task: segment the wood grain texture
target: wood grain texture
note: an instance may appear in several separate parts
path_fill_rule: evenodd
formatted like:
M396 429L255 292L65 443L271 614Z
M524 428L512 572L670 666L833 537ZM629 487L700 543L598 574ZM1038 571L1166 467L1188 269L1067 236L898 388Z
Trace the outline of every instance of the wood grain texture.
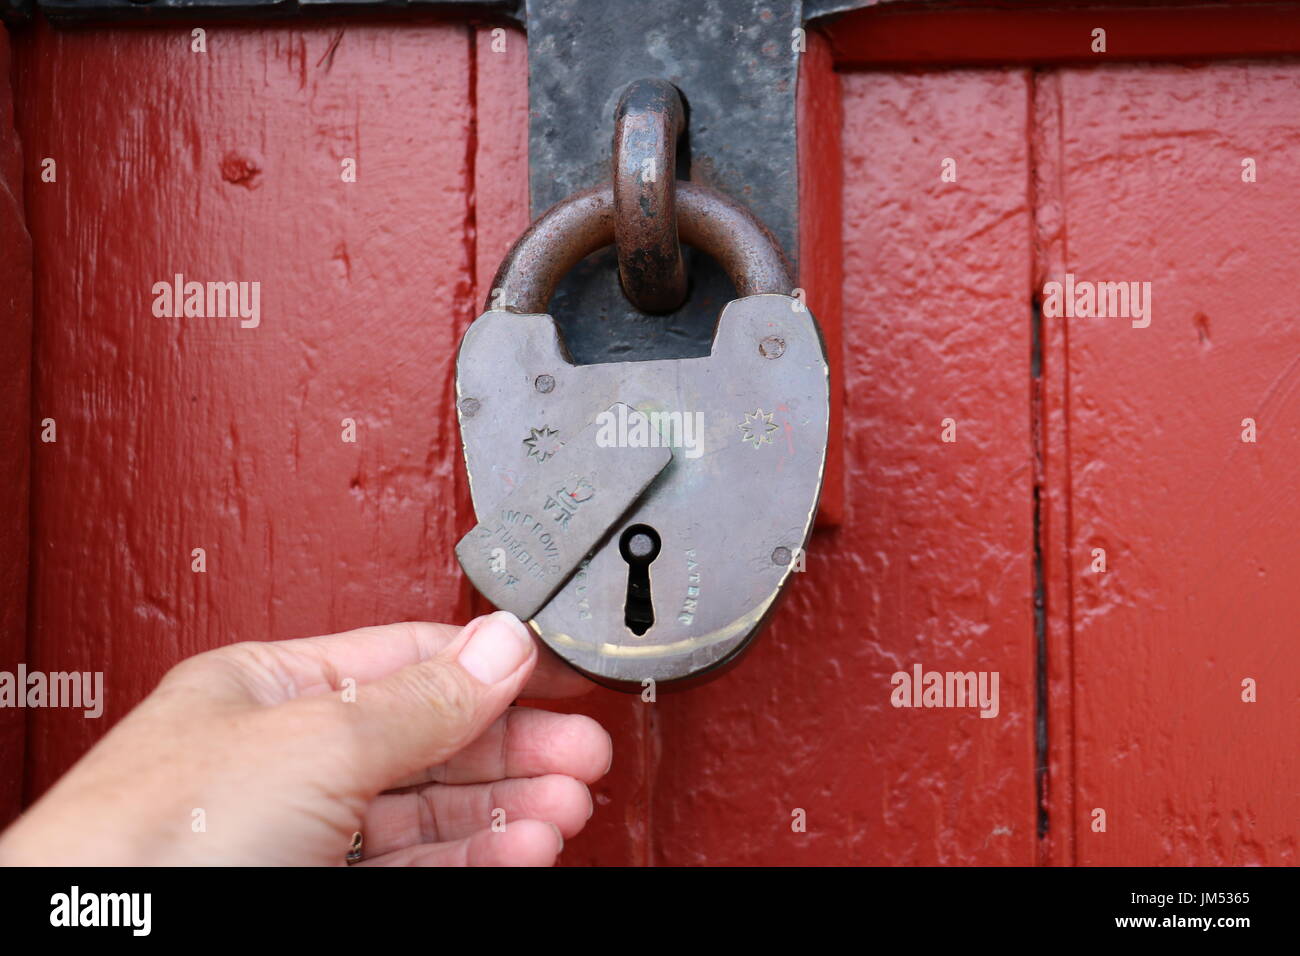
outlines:
M1198 68L1154 66L1061 72L1054 91L1061 135L1042 137L1039 150L1055 157L1060 262L1081 279L1151 281L1153 319L1147 329L1116 318L1059 320L1068 326L1075 779L1074 828L1078 862L1086 864L1296 864L1300 801L1296 727L1300 553L1294 545L1300 512L1294 468L1300 440L1300 333L1292 291L1300 249L1300 208L1291 173L1300 160L1300 130L1295 109L1300 66L1238 63ZM1091 572L1093 548L1106 550L1107 573ZM1242 182L1242 159L1257 162L1258 182ZM1258 422L1258 442L1241 441L1245 418ZM1246 677L1259 684L1256 704L1241 699ZM1093 832L1093 810L1106 810L1107 832Z
M32 270L31 243L25 220L22 179L23 155L15 127L11 83L11 46L8 31L0 25L0 316L5 326L0 343L0 482L0 604L0 671L15 674L19 663L26 661L29 534L29 488L30 450L36 425L31 414ZM7 708L0 710L0 829L16 815L21 805L27 711Z
M35 405L58 422L58 443L40 446L34 463L33 666L105 671L106 713L98 722L69 711L44 710L32 720L32 799L184 656L238 640L289 638L402 619L466 620L467 596L449 545L465 522L449 494L461 465L452 402L453 343L471 312L469 29L455 25L319 26L274 28L209 27L206 54L191 53L188 28L54 32L40 26L25 38L16 73L24 142L31 153L59 160L59 187L39 187L27 166L36 257ZM178 272L197 280L261 281L261 326L241 329L237 319L155 318L151 286ZM206 548L207 573L192 572L192 548ZM357 182L340 179L344 158L357 159ZM344 418L356 421L356 443L342 441Z

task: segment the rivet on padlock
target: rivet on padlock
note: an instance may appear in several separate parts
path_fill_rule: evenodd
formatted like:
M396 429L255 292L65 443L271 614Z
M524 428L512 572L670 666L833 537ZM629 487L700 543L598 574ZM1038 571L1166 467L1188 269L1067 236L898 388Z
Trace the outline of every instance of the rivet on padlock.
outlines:
M739 295L723 309L708 357L577 365L570 361L546 305L560 277L583 257L615 240L615 190L607 184L574 195L548 210L518 241L499 269L488 310L467 329L457 359L457 398L463 445L478 524L456 547L463 569L490 601L521 616L556 654L596 681L625 690L710 676L738 657L771 612L810 534L822 482L829 413L828 370L820 332L812 315L789 295L789 271L775 241L747 210L721 194L691 182L676 183L676 220L681 239L715 258L727 271Z

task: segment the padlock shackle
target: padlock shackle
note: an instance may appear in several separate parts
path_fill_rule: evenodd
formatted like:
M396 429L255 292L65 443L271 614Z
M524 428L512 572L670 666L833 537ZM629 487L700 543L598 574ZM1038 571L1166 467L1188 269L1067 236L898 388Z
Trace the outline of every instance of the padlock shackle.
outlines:
M551 207L521 236L504 259L493 282L486 306L522 314L544 313L559 280L588 254L615 242L615 205L612 185L604 184L574 194ZM747 209L714 189L679 180L675 186L678 230L681 240L715 258L728 274L739 297L767 293L791 294L792 284L789 266L776 240Z

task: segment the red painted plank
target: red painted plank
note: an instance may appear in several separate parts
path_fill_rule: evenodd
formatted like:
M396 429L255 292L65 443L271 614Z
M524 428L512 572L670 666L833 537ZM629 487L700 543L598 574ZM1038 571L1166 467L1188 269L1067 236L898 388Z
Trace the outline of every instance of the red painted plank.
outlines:
M14 123L9 34L0 25L0 250L0 313L5 319L5 334L0 340L0 443L0 512L5 516L0 526L0 671L16 674L19 663L26 661L29 534L29 488L30 450L36 426L31 415L32 270L31 243L25 222L22 181L22 154ZM24 762L25 710L0 708L0 821L2 829L20 810Z
M521 30L496 26L476 29L475 146L476 316L491 293L490 284L503 258L529 224L527 38Z
M836 63L842 67L877 67L1096 63L1132 60L1288 55L1300 53L1300 6L1293 2L1197 4L1195 0L1174 1L1142 6L1103 3L1083 8L1027 4L1002 8L989 3L975 8L936 4L917 9L909 2L886 3L842 16L828 25Z
M1058 85L1062 136L1044 144L1058 154L1062 262L1082 280L1152 282L1151 325L1142 329L1121 318L1055 320L1068 328L1076 761L1075 835L1078 862L1088 864L1296 864L1300 766L1295 746L1300 605L1295 468L1300 431L1300 337L1292 290L1300 249L1300 203L1291 173L1300 161L1300 135L1295 108L1300 66L1238 63L1193 69L1171 66L1063 72ZM1107 572L1091 572L1094 547L1106 550ZM1257 703L1242 702L1242 680L1257 681ZM1246 417L1258 423L1258 442L1241 441ZM1257 163L1258 182L1242 182L1245 158ZM1095 809L1106 811L1107 832L1093 831Z
M34 466L32 638L36 666L105 671L107 713L100 721L53 709L34 716L32 799L183 657L226 642L307 635L399 619L464 620L470 611L450 547L467 518L447 504L460 459L452 401L453 342L471 311L469 54L472 32L452 25L263 27L207 27L207 54L191 53L189 27L53 32L39 25L26 35L18 58L17 89L25 147L59 162L58 187L39 185L26 164L36 256L35 416L57 419L58 443L39 446ZM242 329L238 319L155 317L152 285L179 272L198 281L260 281L260 326ZM193 548L206 548L206 574L191 571ZM347 158L357 159L357 182L340 178ZM345 417L356 421L356 443L342 441Z
M796 579L773 623L743 664L704 691L661 698L654 712L662 742L654 804L658 861L668 863L1032 863L1035 853L1033 771L1032 475L1030 437L1026 75L1021 72L962 72L919 76L844 75L844 334L846 495L843 525L814 537L805 577ZM987 720L970 710L893 708L891 675L917 664L938 671L999 671L1000 714ZM947 155L958 160L958 183L940 183L940 161ZM959 423L956 443L941 443L941 420L951 415ZM792 812L806 810L807 833L792 831Z

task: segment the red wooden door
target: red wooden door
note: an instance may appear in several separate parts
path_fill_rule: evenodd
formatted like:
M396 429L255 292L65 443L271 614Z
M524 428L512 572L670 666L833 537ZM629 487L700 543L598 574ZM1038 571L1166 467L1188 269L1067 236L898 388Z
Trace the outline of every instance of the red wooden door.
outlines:
M568 863L1295 863L1299 768L1295 754L1296 487L1300 338L1286 291L1300 251L1289 171L1300 160L1299 67L1281 62L913 68L882 54L908 43L907 25L857 18L814 37L803 67L805 285L829 332L843 407L840 521L815 533L807 563L768 630L743 664L704 689L660 696L654 705L599 689L575 705L611 729L617 753L591 825L565 849ZM25 628L6 628L5 659L44 669L104 670L108 709L100 722L55 709L5 716L5 746L26 738L24 800L34 799L179 658L228 641L293 637L406 618L462 621L479 609L450 552L471 524L452 405L452 357L503 252L526 223L526 55L522 32L494 53L486 29L448 22L208 27L208 53L191 53L188 28L16 31L13 75L26 221L34 251L31 447L30 604ZM234 277L262 282L261 324L154 317L151 287L179 272L201 281ZM1151 281L1153 322L1038 316L1044 284L1068 272L1092 281ZM913 669L999 674L998 711L892 707L893 676ZM21 577L27 533L19 526L5 555ZM41 442L36 422L55 419L58 442ZM5 493L27 500L19 464ZM57 161L56 182L41 180L42 159ZM1257 422L1257 442L1242 442L1244 418ZM1257 182L1242 181L1244 158L1256 161Z

